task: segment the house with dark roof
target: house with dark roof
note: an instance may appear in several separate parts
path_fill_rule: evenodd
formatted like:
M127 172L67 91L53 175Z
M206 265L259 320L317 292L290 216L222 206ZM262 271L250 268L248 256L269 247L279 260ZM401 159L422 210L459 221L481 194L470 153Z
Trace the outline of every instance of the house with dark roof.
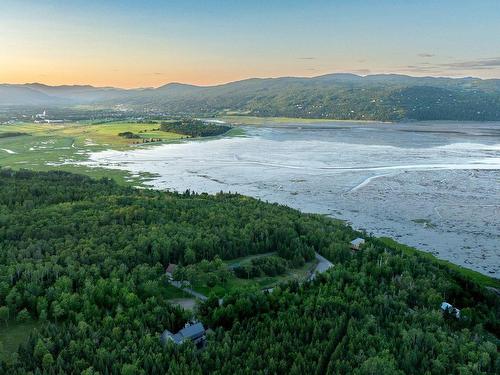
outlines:
M200 348L204 345L206 331L202 323L198 322L194 323L186 323L186 326L175 334L166 329L162 334L160 340L164 344L170 341L178 345L188 341L192 341L196 346Z

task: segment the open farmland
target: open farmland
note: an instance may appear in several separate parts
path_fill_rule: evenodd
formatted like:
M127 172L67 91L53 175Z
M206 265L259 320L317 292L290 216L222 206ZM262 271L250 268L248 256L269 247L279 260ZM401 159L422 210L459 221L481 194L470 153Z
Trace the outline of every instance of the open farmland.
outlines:
M105 170L101 168L95 169L67 163L73 161L84 160L88 153L109 149L120 150L126 150L135 147L144 147L151 140L162 139L153 143L178 141L186 136L159 130L159 124L151 124L132 122L121 122L99 123L82 122L80 123L48 124L22 123L0 126L0 166L16 169L25 168L42 171L51 169L55 164L63 170L82 173L96 177L102 176L127 178L131 182L138 179L125 172ZM117 135L124 132L130 132L137 134L138 138L130 139Z

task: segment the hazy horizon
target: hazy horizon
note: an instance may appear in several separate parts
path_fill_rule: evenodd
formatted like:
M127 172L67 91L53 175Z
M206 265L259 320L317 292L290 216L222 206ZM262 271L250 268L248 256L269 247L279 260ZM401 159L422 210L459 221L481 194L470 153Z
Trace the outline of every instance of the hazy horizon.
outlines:
M30 82L42 82L49 85L83 84L126 88L155 87L174 82L207 86L258 77L315 76L336 72L364 75L386 73L426 76L500 78L500 54L497 49L496 35L500 35L500 2L491 0L478 2L445 0L438 2L427 0L409 4L391 0L369 1L271 1L233 2L221 0L195 1L89 1L77 0L61 1L5 0L0 4L2 58L0 62L0 82L16 84Z
M89 86L97 88L112 88L128 90L143 89L154 89L171 84L175 84L202 87L213 87L247 80L256 79L266 80L267 79L294 78L318 78L326 75L345 74L349 74L361 77L365 77L385 75L393 75L404 76L414 78L434 78L457 79L463 79L496 80L500 79L500 78L483 78L476 76L461 76L457 77L440 75L431 76L433 75L415 75L387 72L389 73L378 73L363 75L350 72L333 72L319 75L307 76L287 76L265 77L248 77L236 80L220 82L216 82L212 84L198 84L190 82L172 81L161 83L155 86L148 86L124 87L109 85L94 85L86 83L48 84L50 83L36 81L34 82L0 82L0 85L36 85L36 84L54 87L63 86Z

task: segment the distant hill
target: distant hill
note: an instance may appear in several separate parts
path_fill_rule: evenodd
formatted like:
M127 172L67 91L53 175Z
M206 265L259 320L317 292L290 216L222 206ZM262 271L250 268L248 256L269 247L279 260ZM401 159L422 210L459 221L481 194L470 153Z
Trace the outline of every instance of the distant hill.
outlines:
M50 96L40 91L36 90L24 85L0 85L0 105L45 105L49 104L54 105L62 104L60 99Z
M103 100L118 99L128 94L127 90L108 87L95 87L87 85L74 85L52 86L36 83L30 83L28 84L4 84L0 85L0 105L6 106L21 105L29 106L30 105L35 105L58 106L96 103Z
M37 84L0 86L0 105L61 104L97 104L110 107L120 104L136 110L155 110L175 114L211 115L226 112L244 113L259 116L280 116L314 118L366 120L471 120L475 121L500 120L500 79L485 80L474 78L453 78L414 77L396 74L361 76L350 74L330 74L311 78L289 77L262 79L255 78L207 87L173 83L153 89L126 90L111 88L97 88L89 86L62 86L54 87Z

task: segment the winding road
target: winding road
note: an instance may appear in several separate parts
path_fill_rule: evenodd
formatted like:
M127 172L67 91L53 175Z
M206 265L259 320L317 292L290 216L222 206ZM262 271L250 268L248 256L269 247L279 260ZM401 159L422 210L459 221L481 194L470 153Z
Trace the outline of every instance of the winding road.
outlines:
M310 281L314 280L317 274L323 273L334 266L333 263L328 260L316 252L315 256L318 261L318 263L316 267L309 277L308 276L308 281Z

